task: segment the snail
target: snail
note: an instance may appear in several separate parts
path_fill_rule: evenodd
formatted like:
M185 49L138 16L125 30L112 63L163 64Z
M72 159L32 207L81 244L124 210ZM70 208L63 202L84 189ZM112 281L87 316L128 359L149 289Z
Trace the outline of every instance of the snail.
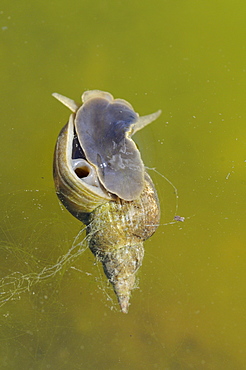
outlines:
M155 232L159 224L160 216L160 209L158 197L153 183L145 168L139 150L131 137L139 130L159 117L161 111L141 117L136 113L130 103L122 99L114 99L110 93L97 90L85 91L82 96L82 105L78 105L71 99L56 93L51 94L72 111L68 122L61 131L58 137L54 155L53 172L56 192L60 200L68 211L86 225L87 241L91 251L102 264L106 276L112 285L123 313L128 313L131 292L135 285L136 273L142 263L144 252L143 242Z

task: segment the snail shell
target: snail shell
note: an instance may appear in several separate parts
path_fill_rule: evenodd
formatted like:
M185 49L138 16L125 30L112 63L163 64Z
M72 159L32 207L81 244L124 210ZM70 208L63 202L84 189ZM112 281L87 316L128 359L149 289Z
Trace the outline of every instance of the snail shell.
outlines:
M57 195L68 211L84 223L87 227L87 238L89 247L93 253L102 263L106 276L112 284L120 305L122 312L128 313L131 291L135 285L135 278L137 270L141 266L144 254L143 241L150 237L155 231L159 224L160 212L158 197L153 182L145 170L140 153L131 137L136 132L154 120L160 115L161 111L142 117L137 114L129 103L122 99L114 99L111 94L97 90L85 92L82 96L82 105L77 105L74 101L56 93L52 94L73 112L70 116L69 121L61 131L57 140L54 157L54 178Z

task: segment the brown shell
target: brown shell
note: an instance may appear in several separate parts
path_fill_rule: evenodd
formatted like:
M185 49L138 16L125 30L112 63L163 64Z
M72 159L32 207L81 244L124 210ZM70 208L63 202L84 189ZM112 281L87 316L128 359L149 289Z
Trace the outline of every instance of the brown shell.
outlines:
M53 95L71 109L75 113L70 116L68 124L62 129L58 137L54 157L54 178L57 195L67 209L87 226L87 239L89 247L98 260L102 263L105 274L112 285L117 296L122 312L127 313L128 311L131 292L135 285L136 273L142 263L144 252L143 242L154 233L159 224L160 212L158 197L153 183L143 166L143 183L132 200L132 194L123 199L115 194L110 193L107 180L102 182L96 165L86 157L87 147L85 151L80 143L84 143L81 136L87 127L80 131L76 131L76 112L81 109L74 101L55 93ZM119 99L114 100L111 94L97 90L84 93L82 99L90 110L90 103L94 98L107 99L118 103L112 108L123 107L135 113L134 124L131 129L131 135L127 132L128 138L122 139L134 143L129 137L161 115L159 111L148 116L140 117L133 110L132 106L126 101ZM130 176L129 180L130 188L134 188L134 176ZM116 120L121 126L121 121L117 121L120 112L117 111ZM86 124L90 125L89 114L86 118ZM117 184L118 179L116 175L113 181ZM109 116L105 115L104 121ZM118 149L122 150L121 144ZM92 145L91 150L95 150Z
M131 291L135 286L135 279L136 273L142 263L144 253L143 242L153 234L159 225L160 217L160 209L157 194L152 181L149 175L145 172L145 184L143 192L136 200L130 201L120 200L107 202L97 208L91 213L87 228L89 247L96 257L102 262L105 274L112 284L123 313L128 313L129 302Z

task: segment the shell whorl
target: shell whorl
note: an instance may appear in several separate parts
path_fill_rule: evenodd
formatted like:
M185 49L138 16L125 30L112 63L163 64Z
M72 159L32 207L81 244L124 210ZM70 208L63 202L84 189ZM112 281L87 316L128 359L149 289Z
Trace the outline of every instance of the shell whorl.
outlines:
M98 207L91 213L87 228L89 246L94 255L102 262L105 274L111 283L117 296L122 312L127 313L128 309L131 292L135 285L135 281L136 273L141 265L144 255L144 251L143 242L151 236L155 231L159 224L160 212L158 197L152 181L149 175L145 172L145 182L144 189L139 198L132 201L125 201L120 199L108 202Z

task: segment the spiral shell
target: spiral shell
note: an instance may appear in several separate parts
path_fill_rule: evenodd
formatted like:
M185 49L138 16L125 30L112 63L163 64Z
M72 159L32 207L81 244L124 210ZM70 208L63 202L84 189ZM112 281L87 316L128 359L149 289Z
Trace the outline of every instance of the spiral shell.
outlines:
M135 285L135 278L137 270L141 266L144 254L143 241L150 237L155 231L159 223L160 213L158 197L153 182L145 170L140 153L131 137L136 132L154 120L160 115L161 111L142 117L137 114L129 103L122 99L114 99L111 94L97 90L85 92L82 96L82 105L78 106L74 101L56 93L52 95L72 110L69 121L61 131L58 137L54 157L54 178L57 195L67 209L87 226L87 238L89 247L98 260L102 262L105 274L112 285L117 296L122 312L127 313L131 292Z

